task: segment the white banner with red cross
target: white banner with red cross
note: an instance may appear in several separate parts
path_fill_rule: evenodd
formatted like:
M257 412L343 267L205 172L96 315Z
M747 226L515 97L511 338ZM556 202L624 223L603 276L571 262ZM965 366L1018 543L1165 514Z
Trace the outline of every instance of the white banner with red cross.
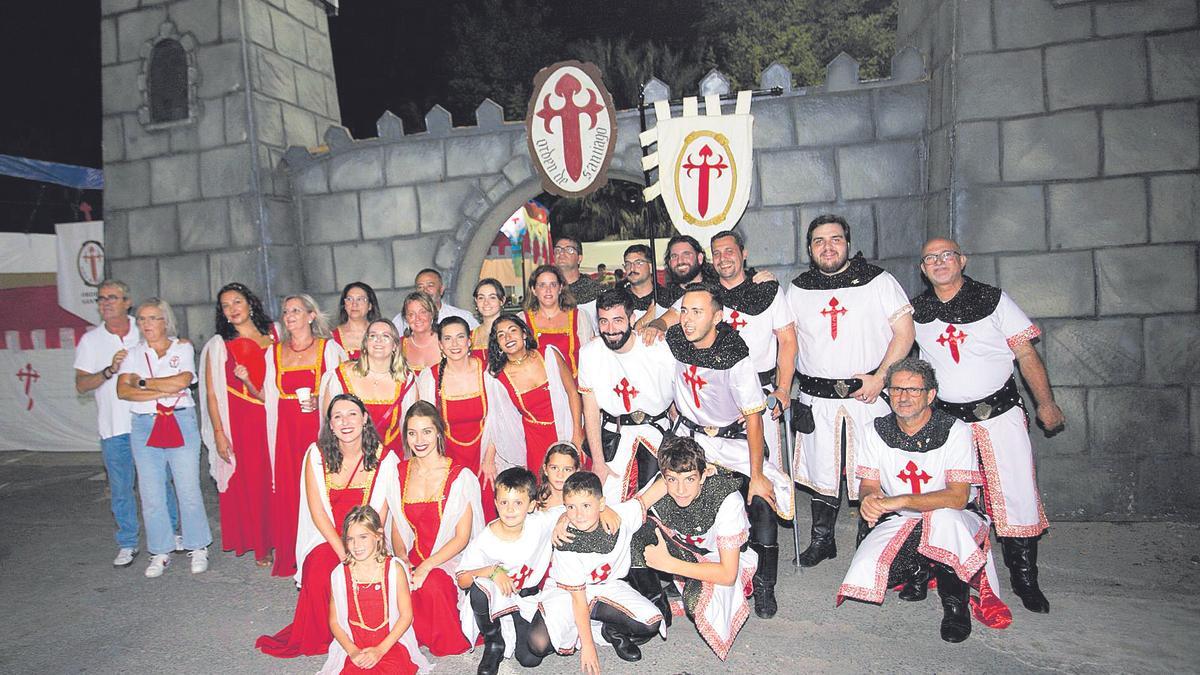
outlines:
M55 349L40 347L31 350L17 349L0 350L0 426L4 431L0 436L0 450L65 451L98 451L97 406L91 394L79 395L75 392L73 363L75 354L73 347Z
M704 98L704 115L699 114L697 97L684 98L682 116L672 118L669 102L655 102L656 126L642 133L640 140L643 146L657 145L656 150L643 158L643 169L658 168L658 181L644 189L646 202L660 196L677 232L695 237L706 249L714 233L736 226L750 199L753 170L753 117L750 113L751 91L739 91L733 114L722 115L720 96L710 95Z
M96 297L99 283L105 278L104 231L103 220L56 224L57 268L56 280L58 291L58 304L64 309L90 322L95 322L97 318Z

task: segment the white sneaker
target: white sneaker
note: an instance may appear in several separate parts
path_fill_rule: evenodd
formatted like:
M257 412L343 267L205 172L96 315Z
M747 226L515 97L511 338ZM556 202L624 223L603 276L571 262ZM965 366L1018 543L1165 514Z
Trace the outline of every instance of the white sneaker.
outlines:
M161 577L165 569L170 563L170 555L162 554L157 555L151 555L149 564L145 571L145 576L149 578L154 578Z
M182 535L178 534L174 536L174 552L182 552L184 549L184 541Z
M123 547L119 549L117 556L113 559L113 567L127 567L131 565L134 559L139 552L137 548L131 548Z
M208 552L206 548L203 549L197 549L190 551L188 555L191 559L191 573L198 574L207 571L208 567Z

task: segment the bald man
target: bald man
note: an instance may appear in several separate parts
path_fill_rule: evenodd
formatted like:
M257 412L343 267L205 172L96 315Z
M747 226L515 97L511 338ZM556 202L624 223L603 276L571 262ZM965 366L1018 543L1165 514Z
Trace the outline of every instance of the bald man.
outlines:
M970 425L984 475L986 507L1002 547L1005 564L1010 570L1013 589L1028 610L1047 614L1050 607L1038 584L1037 541L1048 525L1037 486L1027 417L1015 377L1014 359L1035 399L1037 419L1049 435L1064 427L1064 416L1054 399L1044 364L1032 344L1041 332L1005 292L964 275L967 259L955 241L936 237L923 246L920 268L933 288L913 299L916 340L922 357L934 366L940 384L935 405Z

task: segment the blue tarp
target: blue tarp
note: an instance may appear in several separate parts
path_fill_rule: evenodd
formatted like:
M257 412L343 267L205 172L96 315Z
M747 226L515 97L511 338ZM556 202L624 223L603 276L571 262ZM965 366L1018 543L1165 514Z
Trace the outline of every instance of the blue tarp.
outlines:
M0 175L12 176L35 181L58 184L81 189L100 190L104 188L103 170L0 154Z

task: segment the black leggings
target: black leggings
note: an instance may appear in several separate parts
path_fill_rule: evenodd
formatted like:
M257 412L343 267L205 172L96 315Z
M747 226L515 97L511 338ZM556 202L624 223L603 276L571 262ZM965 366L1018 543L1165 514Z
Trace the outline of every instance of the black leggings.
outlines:
M524 667L531 668L540 665L544 657L554 652L545 623L539 610L532 621L525 621L517 611L511 614L516 632L516 644L514 648L514 657ZM487 595L477 586L472 585L469 591L470 601L477 623L481 623L480 628L484 629L482 622L493 623L490 618L490 608Z

